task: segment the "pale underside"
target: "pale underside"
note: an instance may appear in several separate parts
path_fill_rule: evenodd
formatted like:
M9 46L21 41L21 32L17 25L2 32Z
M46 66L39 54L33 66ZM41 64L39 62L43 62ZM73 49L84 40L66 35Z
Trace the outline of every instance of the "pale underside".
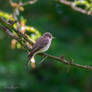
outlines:
M51 42L51 40L49 40L48 44L43 48L36 52L35 52L33 56L34 56L39 53L42 53L48 50L50 46Z

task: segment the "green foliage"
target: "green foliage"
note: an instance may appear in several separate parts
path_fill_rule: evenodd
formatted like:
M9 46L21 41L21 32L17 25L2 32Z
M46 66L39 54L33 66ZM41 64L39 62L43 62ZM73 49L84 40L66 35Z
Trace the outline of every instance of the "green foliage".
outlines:
M75 0L73 4L76 6L78 6L82 8L83 5L85 7L83 7L85 10L92 11L92 1L90 0Z
M20 29L22 33L28 33L28 35L29 39L30 39L34 42L41 36L40 32L35 28L32 26L30 26L26 25L27 20L22 17L24 16L20 16ZM0 16L4 18L8 21L10 20L15 21L15 20L12 14L7 13L2 11L0 11ZM14 48L16 47L14 46L12 45L16 45L16 44L13 43L15 43L14 40L11 42L11 47ZM21 46L19 42L18 44L17 42L17 48L21 48ZM13 26L15 29L17 28L17 24L16 22ZM14 30L13 31L15 35L17 35Z

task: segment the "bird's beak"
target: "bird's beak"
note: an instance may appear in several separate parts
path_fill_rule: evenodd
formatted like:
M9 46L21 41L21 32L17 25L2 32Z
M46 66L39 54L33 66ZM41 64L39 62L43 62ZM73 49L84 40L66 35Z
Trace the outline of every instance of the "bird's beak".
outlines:
M52 37L52 39L55 39L57 37Z

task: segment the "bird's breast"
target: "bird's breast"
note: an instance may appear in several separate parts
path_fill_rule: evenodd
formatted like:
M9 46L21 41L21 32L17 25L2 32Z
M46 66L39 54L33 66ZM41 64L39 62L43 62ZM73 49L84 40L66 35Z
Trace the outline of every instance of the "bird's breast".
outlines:
M47 51L49 48L51 44L51 40L49 40L48 44L43 48L40 50L43 52Z

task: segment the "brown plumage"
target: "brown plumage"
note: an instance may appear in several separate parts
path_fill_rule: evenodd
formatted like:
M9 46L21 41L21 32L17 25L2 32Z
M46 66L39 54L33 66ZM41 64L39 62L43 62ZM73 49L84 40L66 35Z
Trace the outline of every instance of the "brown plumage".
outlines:
M45 52L47 50L48 50L49 47L51 43L52 37L52 35L48 32L46 33L40 38L39 38L33 46L32 50L30 52L29 57L28 55L29 58L27 62L26 61L26 66L28 66L28 63L35 54Z

